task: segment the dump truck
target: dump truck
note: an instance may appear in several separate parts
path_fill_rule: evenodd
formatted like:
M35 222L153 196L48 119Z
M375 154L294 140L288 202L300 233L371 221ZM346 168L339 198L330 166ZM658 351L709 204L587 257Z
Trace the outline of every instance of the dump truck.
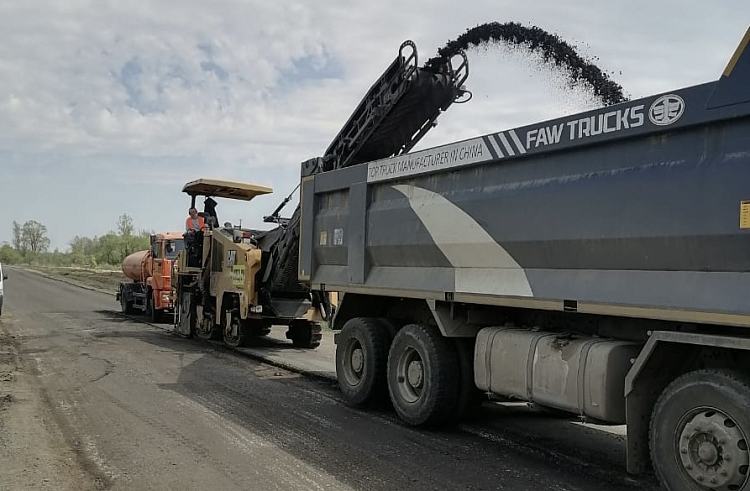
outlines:
M168 319L168 314L174 314L172 298L171 283L172 270L174 261L184 246L182 233L177 232L155 234L150 236L150 248L130 254L122 261L122 272L132 281L120 283L115 299L120 302L122 312L126 314L141 312L146 313L152 322L157 322Z
M274 326L286 327L286 336L296 347L312 349L319 346L321 338L321 325L327 315L313 294L270 297L263 288L263 269L272 259L272 255L261 247L265 237L274 232L243 228L230 222L219 224L216 198L250 201L258 196L271 193L271 188L256 184L206 178L202 178L185 184L182 190L191 197L191 207L196 207L196 197L204 197L202 216L206 225L205 230L188 231L184 234L185 248L178 258L173 281L177 311L174 324L175 333L185 336L195 336L204 340L223 339L224 343L233 348L245 346L254 338L269 334Z
M373 111L370 127L360 123L380 85L375 85L325 156L302 162L300 204L277 242L272 291L341 291L334 318L337 379L345 400L358 406L388 397L401 420L410 425L442 424L465 416L484 399L522 400L605 424L627 425L627 471L640 474L652 467L666 490L750 490L750 300L750 29L718 80L543 122L499 131L411 153L412 131L408 118L419 111ZM433 82L444 75L448 103L462 91L449 71L439 74L411 71ZM425 95L406 99L431 114L437 106ZM377 138L380 131L393 138Z

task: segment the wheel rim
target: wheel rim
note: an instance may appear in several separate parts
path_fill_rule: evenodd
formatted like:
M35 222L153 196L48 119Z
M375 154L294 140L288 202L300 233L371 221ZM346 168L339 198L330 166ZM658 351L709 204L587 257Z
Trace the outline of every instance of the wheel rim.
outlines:
M241 340L241 327L238 319L233 319L224 331L224 337L226 342L230 345L235 347L239 345Z
M343 371L344 377L347 383L352 386L358 385L361 381L365 374L366 356L365 352L360 343L357 339L350 339L345 348L344 355Z
M742 429L731 416L715 408L704 407L695 409L684 416L681 421L676 433L678 454L678 461L684 474L693 482L702 488L723 491L736 491L741 489L748 480L748 467L750 460L747 441Z
M424 368L424 364L419 352L410 347L404 350L399 356L396 368L397 385L399 394L403 400L409 403L415 403L421 398L425 385Z
M213 332L213 328L211 327L214 323L213 317L211 317L202 319L201 321L197 323L195 331L197 336L201 339L207 340L212 338Z

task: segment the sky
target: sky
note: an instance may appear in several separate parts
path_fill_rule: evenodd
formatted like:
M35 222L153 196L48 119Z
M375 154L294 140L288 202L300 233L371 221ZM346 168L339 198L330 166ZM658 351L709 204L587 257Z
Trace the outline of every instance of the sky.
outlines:
M11 241L13 221L37 220L47 226L52 249L67 250L73 236L100 236L116 228L118 215L130 214L136 228L158 232L183 229L190 199L180 191L186 182L202 177L244 181L271 186L275 192L247 203L221 200L217 209L220 220L263 229L262 220L299 182L300 162L322 154L373 82L396 56L403 40L415 41L421 63L434 55L438 48L467 29L491 21L536 25L560 36L624 87L632 99L718 79L750 23L750 1L678 1L474 0L469 2L381 0L376 2L221 0L97 1L2 0L0 6L0 242ZM415 150L563 116L598 106L584 88L568 88L560 74L519 53L501 47L469 51L470 76L465 85L474 95L469 103L451 106Z

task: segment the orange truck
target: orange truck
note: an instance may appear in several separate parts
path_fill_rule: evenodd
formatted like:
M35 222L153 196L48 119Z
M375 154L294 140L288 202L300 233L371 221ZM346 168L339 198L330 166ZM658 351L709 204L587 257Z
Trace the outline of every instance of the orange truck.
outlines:
M147 314L152 322L157 322L166 314L173 313L171 279L173 264L179 252L184 249L184 241L183 234L178 231L152 235L149 249L132 253L122 261L122 272L132 281L120 283L116 298L120 303L123 314L131 314L141 311Z

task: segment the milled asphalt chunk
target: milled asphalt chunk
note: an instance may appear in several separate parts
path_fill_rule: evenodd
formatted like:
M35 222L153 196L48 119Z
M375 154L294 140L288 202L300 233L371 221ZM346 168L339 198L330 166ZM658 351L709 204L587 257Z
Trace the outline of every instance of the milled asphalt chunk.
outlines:
M425 68L434 67L451 58L463 50L499 43L531 53L541 54L544 63L552 67L563 71L571 85L585 84L605 106L627 101L621 86L612 80L599 68L591 62L582 58L573 47L558 36L535 26L526 27L514 22L503 23L491 22L470 29L438 50L438 55L425 63Z

